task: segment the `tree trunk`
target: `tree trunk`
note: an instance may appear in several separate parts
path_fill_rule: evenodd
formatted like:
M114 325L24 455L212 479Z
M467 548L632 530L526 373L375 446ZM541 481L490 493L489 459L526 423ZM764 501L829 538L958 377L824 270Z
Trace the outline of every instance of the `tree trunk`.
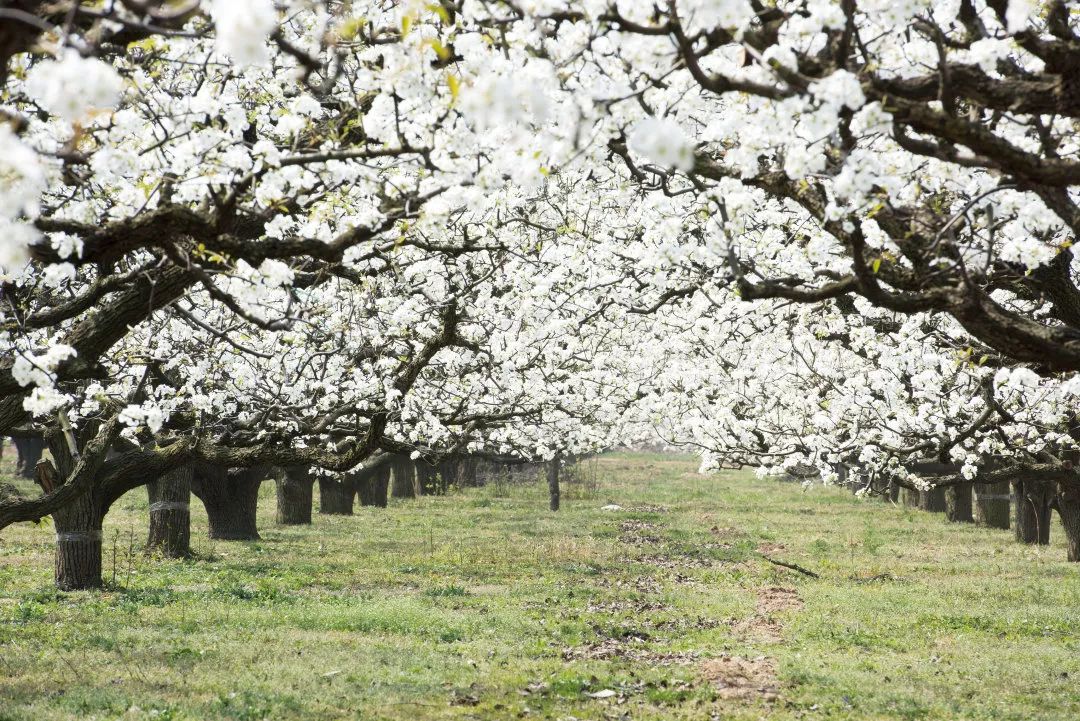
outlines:
M919 498L919 506L920 510L931 512L946 512L945 488L939 487L935 487L927 491L920 491Z
M414 464L415 468L416 488L418 495L435 495L439 493L437 470L435 466L423 459L419 459Z
M1052 498L1045 484L1022 481L1013 483L1016 499L1015 536L1017 540L1023 543L1043 545L1049 544L1051 513L1050 505Z
M147 545L147 553L156 550L168 558L182 558L190 555L190 493L193 471L191 465L182 465L167 472L148 484L150 524Z
M53 513L52 517L56 531L55 582L58 590L69 591L99 588L103 585L102 576L102 526L103 514L99 507L96 493L91 492L78 498L71 503Z
M972 483L962 483L950 486L945 490L946 516L950 522L959 522L970 523L974 521L972 510Z
M356 486L361 505L386 508L388 491L391 478L391 467L388 463L377 467L372 474L366 476L362 479L357 481Z
M320 476L319 480L320 496L320 514L343 515L353 515L354 497L356 496L358 484L365 482L365 477L372 475L372 471L362 471L347 479L337 480L327 476Z
M880 490L880 498L883 502L890 503L895 503L899 501L900 497L900 488L901 487L889 481L886 486Z
M902 489L902 496L903 504L907 507L914 508L918 508L920 504L920 492L916 490L907 488L906 487Z
M462 458L459 464L458 479L463 487L477 487L481 485L479 475L479 463L478 459L472 456L467 456Z
M204 503L209 521L209 538L220 540L256 540L260 538L257 529L257 504L259 487L269 473L269 468L265 467L227 471L223 468L203 465L196 467L191 490Z
M836 483L839 487L846 488L854 494L863 486L854 480L854 475L850 473L849 467L844 463L833 464L833 469L837 476Z
M102 522L106 509L97 490L92 490L77 497L69 503L53 512L52 517L56 534L55 583L59 590L69 591L99 588L103 585L102 576ZM36 478L44 490L61 485L70 475L76 462L62 433L50 434L48 443L54 463L46 461L43 465L41 477Z
M16 473L25 478L34 478L35 468L37 464L41 459L47 444L43 438L27 436L23 437L14 437L14 441L17 451Z
M415 478L415 468L411 459L405 455L395 459L392 466L391 496L395 498L412 498L416 497Z
M980 484L975 487L976 495L976 522L993 528L1008 529L1010 525L1010 487L1008 481L994 484Z
M1059 485L1056 504L1064 529L1067 541L1067 557L1069 562L1080 562L1080 489Z
M314 475L308 466L290 466L282 469L275 480L277 504L276 521L282 525L306 525L312 523L312 514Z
M451 458L439 464L438 469L440 484L440 492L444 494L448 492L450 488L458 486L459 482L460 462L458 458Z
M549 507L551 511L558 511L560 508L560 477L559 479L561 460L557 457L546 463L548 488L549 492Z

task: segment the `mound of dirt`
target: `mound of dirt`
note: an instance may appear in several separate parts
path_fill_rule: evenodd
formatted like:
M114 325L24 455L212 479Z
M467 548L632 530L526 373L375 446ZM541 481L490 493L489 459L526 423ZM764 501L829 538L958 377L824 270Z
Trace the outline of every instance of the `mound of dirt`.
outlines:
M699 667L702 676L714 686L720 698L726 700L750 701L761 700L772 702L778 698L779 692L775 661L764 656L752 659L735 656L725 655L703 661Z

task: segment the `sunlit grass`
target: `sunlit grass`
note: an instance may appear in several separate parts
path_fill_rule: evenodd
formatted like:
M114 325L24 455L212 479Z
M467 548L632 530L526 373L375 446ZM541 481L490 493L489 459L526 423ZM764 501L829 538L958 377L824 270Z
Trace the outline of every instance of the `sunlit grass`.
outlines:
M393 504L386 510L361 508L354 517L320 517L308 528L274 527L272 485L262 488L259 543L209 542L201 505L192 504L196 557L188 562L145 558L146 499L141 489L121 499L105 522L105 592L61 594L52 591L52 529L21 526L0 533L0 719L120 718L131 719L315 719L570 718L698 719L717 718L984 719L1080 719L1080 569L1065 562L1060 538L1047 550L1018 546L1007 532L947 525L941 517L855 499L839 489L804 489L739 473L700 478L690 459L619 453L596 463L597 488L569 485L560 514L548 513L542 484L493 487ZM780 700L728 700L701 674L700 659L725 654L776 659ZM797 589L804 608L776 613L780 641L748 632L760 588L777 585ZM821 573L816 581L762 560L756 549ZM600 511L606 503L621 504L623 512ZM588 695L610 689L616 696L597 699Z

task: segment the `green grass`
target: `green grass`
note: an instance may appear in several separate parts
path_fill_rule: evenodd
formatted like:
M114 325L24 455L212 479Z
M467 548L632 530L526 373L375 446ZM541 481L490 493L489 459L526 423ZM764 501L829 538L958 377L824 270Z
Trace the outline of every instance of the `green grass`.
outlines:
M1058 527L1053 547L1038 549L1016 545L1007 532L947 524L940 517L855 498L839 489L803 488L738 473L699 478L688 458L618 453L597 462L598 489L567 483L563 512L549 513L541 484L487 488L361 510L353 517L317 517L311 528L274 527L272 485L262 488L259 543L209 542L201 505L193 504L194 560L168 561L144 557L146 493L137 491L121 499L105 521L105 592L58 594L52 588L52 529L21 526L0 531L0 719L549 719L1000 719L1060 721L1080 717L1080 568L1066 562ZM705 673L707 659L723 654L775 660L778 700L767 701L753 689L734 699ZM760 617L758 592L774 585L795 589L803 604ZM815 580L762 561L757 548L822 574ZM609 501L625 507L620 513L598 510ZM589 696L608 689L617 693L609 699Z

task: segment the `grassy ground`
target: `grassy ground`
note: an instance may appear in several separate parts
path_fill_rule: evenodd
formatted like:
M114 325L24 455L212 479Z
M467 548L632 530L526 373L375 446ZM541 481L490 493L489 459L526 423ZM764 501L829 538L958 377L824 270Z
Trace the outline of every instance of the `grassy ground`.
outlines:
M562 513L548 513L540 485L489 488L360 510L355 517L321 517L309 528L275 528L271 485L263 486L260 543L208 542L201 505L193 504L196 559L182 562L144 558L146 494L130 493L109 513L105 531L106 592L58 594L52 590L52 529L24 526L0 531L0 719L246 719L1001 719L1057 721L1080 718L1080 568L1066 563L1060 541L1042 550L1018 546L1006 532L947 525L941 517L855 499L844 492L757 480L744 473L699 478L688 459L620 453L594 463L598 489L570 483ZM817 571L816 580L765 561L761 554ZM599 509L610 501L624 507L616 513Z

